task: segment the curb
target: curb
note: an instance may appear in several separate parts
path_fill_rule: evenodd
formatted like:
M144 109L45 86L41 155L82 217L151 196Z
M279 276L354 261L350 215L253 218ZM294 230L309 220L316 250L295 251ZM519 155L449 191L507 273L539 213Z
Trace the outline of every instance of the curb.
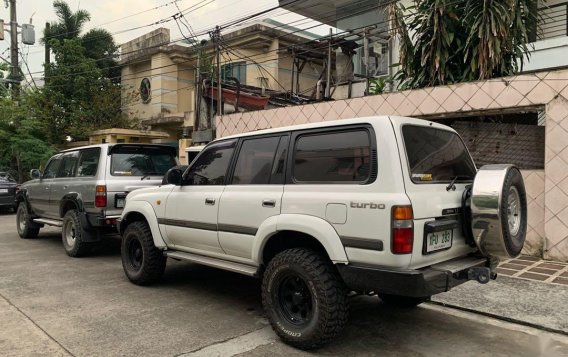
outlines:
M502 316L486 312L480 311L451 304L443 303L434 301L430 301L425 304L430 304L444 307L466 312L481 315L503 321L533 328L565 336L568 336L568 332L563 330L556 329L544 326L529 322L507 317Z

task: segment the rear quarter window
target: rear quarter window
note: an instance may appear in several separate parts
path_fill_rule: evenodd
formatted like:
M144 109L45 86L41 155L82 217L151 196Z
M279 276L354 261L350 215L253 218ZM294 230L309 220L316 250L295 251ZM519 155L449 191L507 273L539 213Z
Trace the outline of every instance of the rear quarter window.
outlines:
M293 156L292 176L296 183L367 183L371 177L371 142L370 133L365 129L354 129L335 132L328 132L300 135L296 140Z
M476 169L471 157L459 135L451 131L432 127L412 125L406 125L402 127L403 138L407 156L411 179L414 183L432 183L447 182L451 181L457 177L456 182L469 182L473 180L476 173Z

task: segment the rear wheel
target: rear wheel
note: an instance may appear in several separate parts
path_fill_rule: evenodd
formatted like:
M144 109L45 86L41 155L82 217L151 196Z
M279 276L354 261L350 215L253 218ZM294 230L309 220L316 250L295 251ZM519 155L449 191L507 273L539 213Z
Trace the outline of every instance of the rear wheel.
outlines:
M343 329L348 317L348 309L347 290L336 269L328 259L319 253L308 249L297 248L283 251L271 260L263 276L262 293L263 305L273 329L284 342L295 347L303 349L311 349L316 348L330 341Z
M20 237L24 239L35 238L38 236L40 228L34 223L28 210L25 202L21 202L17 208L16 214L17 230Z
M87 234L82 226L79 216L79 213L75 210L69 210L65 215L63 219L62 232L62 243L67 254L72 257L81 257L90 253L93 246L91 243L85 242L84 238Z
M396 295L379 293L378 296L386 305L398 308L413 308L424 302L428 301L431 297L412 297Z
M121 250L121 255L123 268L129 280L138 285L149 285L159 280L163 274L166 266L166 258L161 250L155 247L150 229L146 223L140 221L131 223L126 229L123 235Z

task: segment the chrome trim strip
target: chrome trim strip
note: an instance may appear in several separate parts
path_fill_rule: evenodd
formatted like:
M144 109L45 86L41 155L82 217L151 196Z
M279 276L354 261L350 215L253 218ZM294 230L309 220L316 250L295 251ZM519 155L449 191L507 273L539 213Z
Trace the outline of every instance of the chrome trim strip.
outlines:
M347 237L341 236L340 239L344 247L372 250L383 251L384 247L384 244L382 240L372 239L364 239L351 237Z
M216 231L232 233L256 236L258 229L253 227L242 226L229 224L215 224L183 220L167 219L163 218L159 218L157 223L166 225L173 226L212 231Z
M161 224L180 227L190 228L204 230L217 231L217 224L206 223L202 222L198 222L182 220L168 219L162 218L158 218L158 223Z
M227 224L218 223L218 230L224 232L240 234L251 235L255 236L258 230L257 228L256 228L237 225Z

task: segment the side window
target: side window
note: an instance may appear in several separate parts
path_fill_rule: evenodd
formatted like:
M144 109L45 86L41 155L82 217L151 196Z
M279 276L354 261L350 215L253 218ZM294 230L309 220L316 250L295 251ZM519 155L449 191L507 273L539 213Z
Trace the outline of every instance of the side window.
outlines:
M78 160L78 152L70 152L64 154L61 158L61 163L58 170L56 177L61 178L70 177L74 177L76 173L76 169Z
M43 174L42 178L47 179L55 178L61 161L61 157L59 154L58 156L52 157L52 158L47 165L47 166Z
M93 148L91 149L86 149L81 151L77 171L77 177L86 177L95 176L97 172L101 148Z
M365 182L369 179L371 170L370 151L371 153L370 135L366 129L302 135L297 138L293 158L292 176L297 183L332 183Z
M263 138L248 139L243 141L236 164L232 182L234 184L269 184L274 158L280 137L267 137Z
M185 177L185 183L192 185L224 185L226 176L233 151L234 151L236 140L232 140L230 141L216 144L206 149L194 162L190 167Z

